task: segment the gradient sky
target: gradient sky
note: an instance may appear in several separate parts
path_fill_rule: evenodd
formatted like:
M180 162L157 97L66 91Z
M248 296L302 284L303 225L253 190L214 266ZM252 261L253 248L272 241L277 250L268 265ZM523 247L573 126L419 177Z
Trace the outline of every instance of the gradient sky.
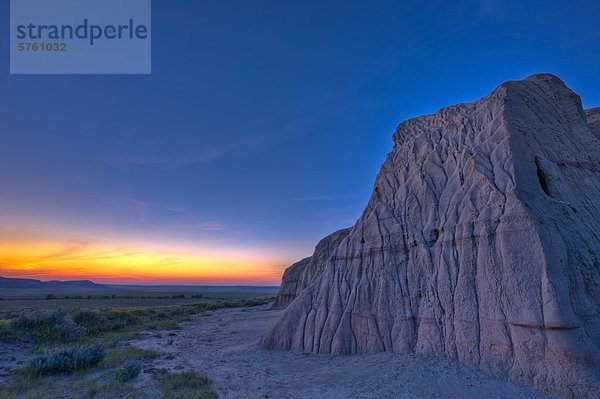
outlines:
M459 102L476 100L505 80L519 79L533 73L548 72L558 75L581 96L585 107L600 106L600 1L266 1L209 1L153 0L152 74L148 76L9 76L9 35L0 35L0 275L52 279L92 278L97 281L152 283L277 284L285 265L310 254L317 241L329 232L352 225L367 202L375 176L391 144L391 134L399 121ZM9 30L9 0L1 0L0 30Z

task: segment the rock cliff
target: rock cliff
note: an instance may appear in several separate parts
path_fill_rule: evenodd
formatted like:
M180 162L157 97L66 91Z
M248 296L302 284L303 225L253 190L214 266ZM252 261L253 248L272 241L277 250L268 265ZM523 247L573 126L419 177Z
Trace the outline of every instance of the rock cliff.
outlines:
M393 147L376 178L373 193L360 219L332 252L316 279L290 304L274 328L263 336L262 345L267 348L333 354L344 354L389 351L435 357L449 357L499 373L515 381L567 396L600 397L600 139L598 135L598 110L583 111L579 97L553 75L535 75L520 81L505 82L480 101L453 106L401 123L393 136Z
M600 139L600 107L596 107L598 108L593 108L585 111L587 120L589 126L591 131Z
M341 229L322 239L317 245L312 256L303 259L295 263L286 269L282 278L282 282L279 291L273 304L271 309L281 309L285 308L306 288L313 283L324 269L326 263L330 258L333 252L338 246L342 239L348 235L350 229Z

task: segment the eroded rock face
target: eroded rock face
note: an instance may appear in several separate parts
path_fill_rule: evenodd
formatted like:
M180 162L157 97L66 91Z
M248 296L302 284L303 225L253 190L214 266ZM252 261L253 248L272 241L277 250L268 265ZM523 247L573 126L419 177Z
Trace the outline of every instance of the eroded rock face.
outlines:
M589 126L591 131L600 139L600 107L596 107L585 111L587 120Z
M394 145L377 176L374 191L361 218L333 253L318 278L291 303L275 327L262 338L262 345L267 348L334 354L387 351L453 358L488 369L545 391L580 397L600 397L600 139L590 130L579 97L553 75L535 75L524 80L506 82L478 102L453 106L400 124L393 136ZM598 120L588 112L589 123L596 129Z
M282 309L286 307L306 288L315 281L317 277L324 269L327 262L339 244L348 234L351 229L342 229L331 234L320 241L317 245L312 256L303 259L287 268L284 273L279 291L273 304L271 309Z

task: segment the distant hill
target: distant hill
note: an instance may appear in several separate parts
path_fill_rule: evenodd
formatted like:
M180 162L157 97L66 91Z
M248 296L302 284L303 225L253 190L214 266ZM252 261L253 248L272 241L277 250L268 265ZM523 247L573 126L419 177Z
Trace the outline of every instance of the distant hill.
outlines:
M246 292L250 293L257 292L271 292L276 293L280 286L222 286L200 285L129 285L107 284L98 284L88 280L64 281L42 281L35 279L9 278L0 276L0 290L23 290L27 289L56 290L84 290L93 289L109 291L118 290L152 291L152 292L173 291L196 291L201 290L204 292Z
M56 289L65 290L76 290L99 289L104 289L108 288L106 285L98 284L88 280L66 281L49 281L45 282L35 279L8 278L0 276L0 289L48 289L52 290Z

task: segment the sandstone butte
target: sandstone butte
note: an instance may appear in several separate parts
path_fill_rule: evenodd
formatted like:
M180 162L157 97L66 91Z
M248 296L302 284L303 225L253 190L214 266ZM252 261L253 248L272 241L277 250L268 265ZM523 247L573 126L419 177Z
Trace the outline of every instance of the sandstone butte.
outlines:
M579 97L555 76L540 73L520 81L507 81L479 101L451 106L401 123L393 135L393 147L379 171L367 206L353 228L332 234L318 245L313 256L291 266L285 273L275 307L286 308L276 325L261 338L263 348L341 355L387 351L448 358L479 367L541 390L569 397L600 397L600 108L584 111Z

